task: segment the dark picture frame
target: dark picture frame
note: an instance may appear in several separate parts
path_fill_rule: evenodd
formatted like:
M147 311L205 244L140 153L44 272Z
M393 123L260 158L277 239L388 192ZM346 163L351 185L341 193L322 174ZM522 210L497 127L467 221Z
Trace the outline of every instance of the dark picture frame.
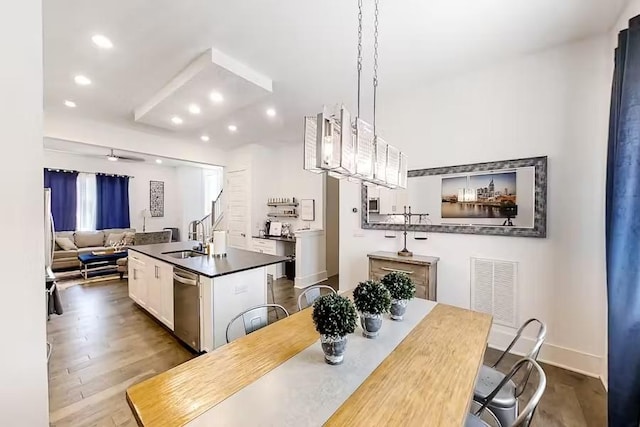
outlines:
M149 209L151 217L164 217L164 181L150 181L150 199L149 203L150 209Z
M473 172L496 171L507 169L513 169L525 167L534 167L534 212L533 227L523 227L488 225L454 225L440 224L436 225L428 224L413 224L408 226L408 231L468 234L523 237L546 238L547 234L547 156L527 158L452 166L412 170L408 172L409 179L415 177L457 174ZM361 188L361 228L371 230L382 230L403 231L404 224L368 223L368 187L363 184ZM440 193L433 196L440 197Z

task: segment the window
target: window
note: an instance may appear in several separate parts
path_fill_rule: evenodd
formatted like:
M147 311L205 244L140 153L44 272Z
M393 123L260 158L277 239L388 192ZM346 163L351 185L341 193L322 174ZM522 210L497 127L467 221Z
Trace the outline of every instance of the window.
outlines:
M96 229L97 195L96 175L88 173L79 173L76 181L77 197L76 213L77 219L76 229L80 231L91 231Z

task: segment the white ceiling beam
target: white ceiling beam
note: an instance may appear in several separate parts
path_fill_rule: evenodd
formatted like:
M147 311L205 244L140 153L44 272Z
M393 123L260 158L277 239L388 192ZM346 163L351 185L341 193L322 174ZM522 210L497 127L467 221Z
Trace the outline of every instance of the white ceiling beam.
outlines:
M273 84L271 79L232 57L214 48L210 48L211 58L211 62L226 69L232 73L260 87L269 92L273 92Z
M214 48L210 48L205 52L194 60L181 71L147 101L134 110L134 120L139 121L154 108L171 96L183 86L193 79L200 73L212 64L223 68L237 76L269 92L273 92L273 83L270 78L228 55Z
M134 120L138 121L146 114L163 101L169 97L203 70L211 63L210 51L206 51L188 65L174 77L162 88L151 97L150 99L134 110Z

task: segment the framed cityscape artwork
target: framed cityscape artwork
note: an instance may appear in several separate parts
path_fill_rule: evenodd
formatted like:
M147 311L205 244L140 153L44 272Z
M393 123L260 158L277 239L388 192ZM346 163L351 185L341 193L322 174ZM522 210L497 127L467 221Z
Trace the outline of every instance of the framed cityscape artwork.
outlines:
M150 181L150 211L151 217L164 217L164 182L160 181Z
M507 218L505 206L516 206L516 170L507 172L493 172L442 178L441 205L441 218Z

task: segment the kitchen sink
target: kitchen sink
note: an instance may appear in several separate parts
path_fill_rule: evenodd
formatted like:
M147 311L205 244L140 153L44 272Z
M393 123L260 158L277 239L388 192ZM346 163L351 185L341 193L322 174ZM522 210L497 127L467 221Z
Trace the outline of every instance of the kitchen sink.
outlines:
M184 251L180 251L166 252L162 254L170 256L179 259L184 259L198 257L202 256L206 256L206 254L204 253L199 252L191 250L182 250Z

